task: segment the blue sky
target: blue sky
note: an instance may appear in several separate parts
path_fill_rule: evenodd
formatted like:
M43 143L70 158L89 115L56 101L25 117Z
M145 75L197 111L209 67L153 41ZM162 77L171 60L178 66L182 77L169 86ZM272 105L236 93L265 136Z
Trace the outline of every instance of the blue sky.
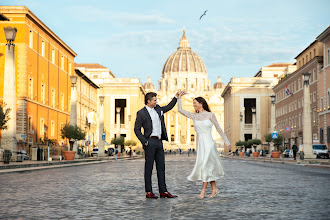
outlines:
M146 82L147 76L151 77L153 83L157 86L165 60L177 49L184 26L192 49L204 59L212 85L216 80L220 75L224 83L228 83L231 77L252 77L262 67L277 62L295 62L294 58L314 40L330 23L330 0L251 0L233 0L229 1L215 0L175 0L141 1L85 0L32 0L28 1L10 0L2 0L2 5L25 5L78 54L75 60L78 63L99 63L107 67L118 77L139 77L142 83ZM207 15L199 20L200 15L207 9Z

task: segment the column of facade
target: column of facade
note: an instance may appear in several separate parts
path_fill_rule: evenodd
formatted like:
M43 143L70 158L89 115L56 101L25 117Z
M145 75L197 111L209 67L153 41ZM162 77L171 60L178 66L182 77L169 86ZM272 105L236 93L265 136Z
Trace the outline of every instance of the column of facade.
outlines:
M171 143L171 122L170 124L171 120L171 116L168 114L166 115L167 121L167 128L168 138L168 142Z
M190 120L188 117L186 118L187 122L186 124L187 124L186 130L187 128L187 135L186 144L190 144L191 143L191 139L190 136L191 136L190 131L191 125L190 124Z
M179 144L179 131L178 118L178 114L176 111L175 116L175 143L178 144Z

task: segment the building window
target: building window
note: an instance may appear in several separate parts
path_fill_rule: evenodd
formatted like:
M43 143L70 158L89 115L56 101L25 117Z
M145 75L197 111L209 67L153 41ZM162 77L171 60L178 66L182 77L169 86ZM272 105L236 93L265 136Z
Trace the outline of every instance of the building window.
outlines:
M304 61L304 57L302 62L303 66L305 64Z
M320 143L322 143L323 145L324 141L324 129L322 128L320 128Z
M61 69L65 70L64 69L64 56L62 54L61 59Z
M44 120L42 117L40 120L40 135L44 135L45 130L44 127L45 129L44 125L45 127Z
M53 121L51 121L51 137L54 137L55 135L55 122Z
M313 102L316 102L316 92L314 92L313 95Z
M34 132L33 131L32 116L31 117L29 114L28 119L28 132L30 133Z
M53 47L52 52L52 63L55 64L55 49Z
M298 80L298 90L300 90L301 86L301 82L299 78Z
M320 98L320 110L323 111L323 98Z
M70 77L72 73L72 64L73 63L69 62L69 70L68 70Z
M316 55L316 49L314 47L314 58Z
M31 29L29 32L29 47L33 49L33 32Z
M41 101L44 105L45 103L45 86L42 82L41 87Z
M61 93L61 110L64 111L64 93Z
M52 92L52 107L55 107L55 90L53 87Z
M31 99L33 99L33 78L30 78L29 81L28 93L28 97Z
M328 49L327 52L327 65L330 65L330 49Z
M195 136L193 135L191 135L191 142L195 142Z
M42 45L41 52L43 57L45 57L45 42L46 41L42 40L42 43L41 47Z
M175 141L174 140L174 135L171 135L171 142Z
M93 78L98 78L98 75L93 75Z
M329 111L330 108L330 91L328 91L327 96L327 105Z

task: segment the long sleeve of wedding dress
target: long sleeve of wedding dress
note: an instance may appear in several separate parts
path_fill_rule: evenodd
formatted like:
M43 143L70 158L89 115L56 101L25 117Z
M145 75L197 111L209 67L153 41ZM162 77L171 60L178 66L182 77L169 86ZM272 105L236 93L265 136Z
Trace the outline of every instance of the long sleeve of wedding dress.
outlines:
M213 123L216 128L216 129L222 138L225 142L227 146L230 146L230 143L227 137L224 133L218 122L214 113L210 113L212 114L211 119L210 119L212 123Z
M189 118L194 120L195 118L196 113L190 112L183 109L182 110L182 105L181 98L178 98L178 111L183 115Z

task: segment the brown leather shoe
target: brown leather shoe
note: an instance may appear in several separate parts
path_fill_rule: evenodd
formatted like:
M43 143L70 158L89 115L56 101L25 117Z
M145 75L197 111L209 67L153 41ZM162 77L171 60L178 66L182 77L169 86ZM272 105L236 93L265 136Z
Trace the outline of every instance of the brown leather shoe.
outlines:
M160 198L177 198L178 196L170 194L169 192L165 193L160 193Z
M147 193L149 192L146 193L146 198L155 199L159 198L152 192Z

